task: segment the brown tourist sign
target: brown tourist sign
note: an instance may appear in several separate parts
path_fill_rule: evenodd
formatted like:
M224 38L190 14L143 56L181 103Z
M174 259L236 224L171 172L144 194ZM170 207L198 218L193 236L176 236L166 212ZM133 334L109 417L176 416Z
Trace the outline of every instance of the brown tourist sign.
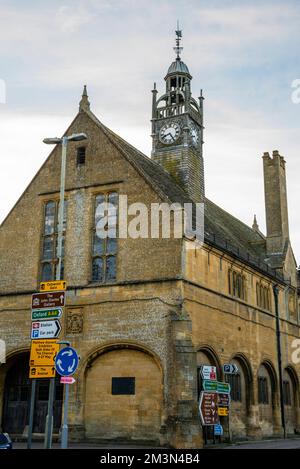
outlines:
M65 305L65 291L57 291L53 292L37 293L32 295L32 310L39 309L44 309L62 307Z
M202 391L200 396L199 409L201 420L203 425L215 425L219 423L218 406L218 392L210 392Z

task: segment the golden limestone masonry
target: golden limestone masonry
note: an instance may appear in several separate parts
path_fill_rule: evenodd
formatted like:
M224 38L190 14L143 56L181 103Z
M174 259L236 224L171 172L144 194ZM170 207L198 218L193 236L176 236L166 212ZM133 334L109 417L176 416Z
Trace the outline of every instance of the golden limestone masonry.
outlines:
M187 66L181 59L179 43L181 32L177 31L178 46L175 59L167 71L165 91L160 95L155 85L152 94L152 154L150 159L102 124L91 110L85 86L78 113L64 135L85 132L88 138L82 142L68 142L62 277L67 283L65 310L61 320L63 330L60 338L71 342L81 357L75 383L70 388L69 422L70 438L77 441L90 440L137 441L180 448L199 448L213 440L213 427L202 427L198 406L203 383L199 370L205 365L216 366L217 380L230 382L231 400L229 417L219 417L224 430L223 438L241 439L283 435L280 406L280 381L276 335L276 297L278 305L282 361L282 383L286 430L289 435L300 431L299 384L300 366L295 339L299 339L299 275L289 236L285 159L276 151L263 155L267 233L262 234L255 218L252 228L247 226L205 197L203 153L203 95L193 99L191 87L192 77ZM21 437L27 436L30 398L29 361L31 315L31 295L39 290L40 282L54 280L57 261L57 234L61 147L58 143L0 227L0 339L6 343L6 363L0 366L0 423L2 430ZM104 202L116 207L121 195L126 195L128 204L142 204L150 210L151 204L204 203L204 239L202 244L192 236L172 237L98 237L97 226L102 214L98 210ZM45 433L49 380L37 380L34 434ZM56 377L54 412L54 435L61 431L63 388ZM238 372L224 376L224 363L236 364ZM118 230L118 217L115 210L111 226Z

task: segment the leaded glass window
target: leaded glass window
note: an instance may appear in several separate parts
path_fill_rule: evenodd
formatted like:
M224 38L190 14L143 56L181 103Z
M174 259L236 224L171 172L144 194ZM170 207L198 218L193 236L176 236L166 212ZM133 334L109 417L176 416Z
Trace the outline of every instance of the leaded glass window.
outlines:
M117 226L118 218L117 214L118 208L118 194L115 192L111 192L106 194L98 194L95 199L95 212L92 239L92 282L108 283L116 281L117 263Z
M41 281L45 281L54 280L56 276L56 266L58 262L57 254L58 232L58 225L59 201L50 200L44 206L44 219L43 228L41 260ZM64 213L63 235L62 254L61 278L64 278L64 251L67 215L67 203L65 200Z

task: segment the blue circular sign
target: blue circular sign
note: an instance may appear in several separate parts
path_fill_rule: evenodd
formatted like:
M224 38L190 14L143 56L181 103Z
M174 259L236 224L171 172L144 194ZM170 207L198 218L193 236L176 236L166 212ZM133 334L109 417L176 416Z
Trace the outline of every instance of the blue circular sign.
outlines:
M58 374L62 376L69 376L74 374L78 366L79 360L78 354L77 354L76 350L71 347L66 347L62 349L61 349L57 355L55 361L55 368Z

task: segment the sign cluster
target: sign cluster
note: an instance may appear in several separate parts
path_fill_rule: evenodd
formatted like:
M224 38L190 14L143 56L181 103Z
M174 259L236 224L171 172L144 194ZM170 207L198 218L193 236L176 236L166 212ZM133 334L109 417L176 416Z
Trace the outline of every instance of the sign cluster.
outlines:
M30 371L29 378L55 378L55 358L59 351L59 346L57 339L61 332L61 326L60 319L63 313L63 309L65 305L65 297L66 281L53 281L49 282L42 282L40 286L40 293L32 294L31 329Z
M199 406L199 410L202 423L203 426L210 425L214 425L215 433L217 435L222 435L223 431L219 417L226 417L229 415L230 403L230 384L226 382L221 382L217 381L217 371L215 366L210 366L206 365L201 367L200 371L202 380L202 387L203 389L200 394ZM233 374L238 372L238 367L234 364L225 364L223 367L224 374Z

